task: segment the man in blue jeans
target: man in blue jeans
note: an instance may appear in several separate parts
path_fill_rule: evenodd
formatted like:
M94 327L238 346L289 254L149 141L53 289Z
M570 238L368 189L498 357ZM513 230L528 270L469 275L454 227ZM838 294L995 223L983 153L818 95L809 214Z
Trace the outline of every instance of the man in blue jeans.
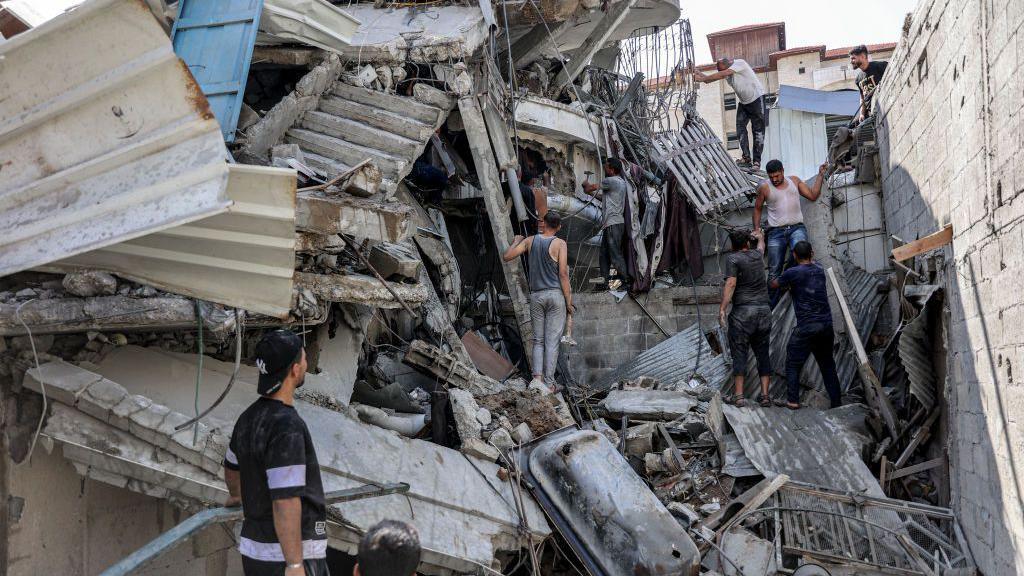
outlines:
M767 208L767 230L765 234L766 253L768 258L769 271L768 278L770 282L781 274L786 263L786 256L799 242L808 240L801 207L801 197L813 202L819 199L826 168L826 163L821 165L813 186L809 186L797 176L786 176L782 163L778 160L770 160L765 167L769 178L758 186L753 215L753 225L755 233L761 230L762 209ZM780 291L772 288L769 292L770 305L773 309L780 297Z
M787 387L787 408L800 409L800 373L808 357L813 354L819 368L833 409L841 405L841 392L833 355L834 336L831 312L827 292L825 270L813 260L812 246L806 241L798 241L793 251L797 264L784 272L777 278L770 281L770 287L776 289L788 287L791 291L797 323L788 343L786 365Z

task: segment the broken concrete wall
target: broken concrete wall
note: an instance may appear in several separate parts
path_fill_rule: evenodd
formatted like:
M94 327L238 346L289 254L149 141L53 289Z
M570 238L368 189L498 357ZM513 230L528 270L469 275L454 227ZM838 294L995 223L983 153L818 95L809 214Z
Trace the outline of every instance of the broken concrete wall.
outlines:
M1021 66L1024 62L1024 15L1019 1L925 0L919 3L891 60L878 97L878 131L886 221L891 233L908 242L932 234L951 222L954 241L938 251L939 278L946 290L945 332L949 370L943 394L948 405L950 434L947 439L951 479L951 498L980 569L985 574L1020 574L1024 569L1024 519L1020 512L1024 494L1024 427L1024 389L1018 384L1024 328L1024 307L1020 295L1020 279L1024 273L1024 229L1020 221L1024 213L1021 134Z
M570 350L571 369L574 377L583 384L592 383L608 372L634 359L637 355L661 342L667 338L643 312L639 305L628 297L619 302L608 292L574 294L574 304L577 310L574 320L573 335L578 345ZM698 305L703 331L713 331L717 326L717 314L721 293L720 286L696 286L696 307L693 288L688 285L663 289L637 297L663 328L672 335L698 322Z
M166 500L144 495L78 475L71 463L62 456L59 447L49 454L40 443L30 460L11 468L10 495L21 507L20 518L11 518L8 566L10 576L33 576L41 574L85 575L98 573L188 517L187 513ZM145 576L171 576L183 574L202 576L242 575L240 561L231 534L216 526L175 549L136 573Z

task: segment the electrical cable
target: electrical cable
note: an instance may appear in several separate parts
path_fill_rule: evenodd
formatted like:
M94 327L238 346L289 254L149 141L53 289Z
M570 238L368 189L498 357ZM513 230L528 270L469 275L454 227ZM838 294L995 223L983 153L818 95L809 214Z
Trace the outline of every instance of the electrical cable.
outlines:
M198 425L198 421L205 417L217 407L227 396L234 384L240 369L242 349L243 331L244 316L241 315L240 310L236 308L234 311L236 339L235 346L235 362L232 374L225 388L217 399L201 413L197 415L192 419L175 427L176 432L188 427L193 424Z
M21 310L23 306L37 299L33 298L21 304L16 308L15 313L17 319L25 329L28 336L37 372L37 380L40 385L40 393L42 397L43 403L41 414L27 454L25 458L22 462L28 462L31 458L45 420L48 408L48 402L45 385L38 354L34 339L30 328L21 316Z
M194 400L195 421L193 428L193 446L196 446L198 442L199 422L199 396L201 383L203 360L204 350L202 317L200 304L198 298L194 302L198 333L197 336L197 354L198 356L197 363Z

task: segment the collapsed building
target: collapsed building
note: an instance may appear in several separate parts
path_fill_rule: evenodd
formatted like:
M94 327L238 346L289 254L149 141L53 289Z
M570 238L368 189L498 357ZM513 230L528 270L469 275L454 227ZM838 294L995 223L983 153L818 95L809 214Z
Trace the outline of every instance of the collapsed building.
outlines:
M229 11L200 1L89 0L0 44L1 98L0 220L9 229L0 258L0 364L6 457L0 490L0 565L9 573L240 574L232 522L202 520L226 495L220 468L234 419L256 396L252 348L266 330L285 327L303 335L310 367L296 405L313 434L331 503L328 530L333 568L349 566L362 532L382 518L407 520L421 532L423 574L753 574L820 569L838 573L1014 573L1021 551L979 557L978 545L1014 550L1012 432L998 437L1010 459L967 453L984 436L986 405L960 398L951 366L967 371L947 313L958 282L948 238L915 207L942 194L907 188L939 155L904 169L916 149L893 134L909 133L903 82L928 81L926 43L959 7L925 0L911 19L867 120L829 143L824 117L855 114L841 93L780 89L764 151L803 178L830 162L821 201L802 206L810 238L828 272L844 406L830 411L814 361L803 369L802 412L722 406L733 368L716 318L728 231L750 224L757 174L738 168L696 110L692 32L677 3L662 0L391 3L263 0ZM559 359L559 392L529 384L530 317L524 264L499 258L515 234L530 235L549 209L561 213L578 313ZM607 157L621 157L627 168L627 255L635 285L594 293L602 204L579 186L599 179ZM786 295L772 313L773 393L784 387L786 346L796 318ZM1004 529L985 528L997 515L970 475L1003 477ZM1012 375L1009 351L991 366L994 379ZM187 518L196 523L191 538L166 534ZM981 319L987 298L960 305ZM981 245L992 229L962 239L965 246ZM59 68L68 74L42 77L34 71Z

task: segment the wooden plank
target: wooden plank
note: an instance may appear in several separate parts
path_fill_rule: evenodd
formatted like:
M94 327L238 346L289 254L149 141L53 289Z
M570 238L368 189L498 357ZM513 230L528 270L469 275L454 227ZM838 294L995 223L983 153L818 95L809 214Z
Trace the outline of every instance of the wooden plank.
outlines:
M893 472L889 477L890 480L894 480L900 478L932 469L944 465L946 461L945 456L940 457L917 464L899 469Z
M501 185L482 112L475 96L471 95L460 98L458 104L482 190L489 221L499 257L511 243L514 236L508 208L503 197ZM531 341L532 333L527 286L520 259L516 258L509 262L502 261L502 270L524 345Z
M738 518L742 518L744 514L761 506L770 497L789 481L789 476L784 474L780 474L769 480L765 480L759 483L747 493L741 496L745 501L743 507L733 515L716 531L717 538L721 543L721 536L735 524Z
M936 409L914 434L910 442L897 459L894 465L895 469L901 469L917 449L921 445L930 437L930 431L931 427L938 418L940 411Z
M825 270L839 304L848 330L848 336L853 346L858 359L858 371L867 388L871 389L875 393L869 395L869 400L873 397L876 405L876 409L880 412L887 429L894 442L898 439L899 435L895 412L888 397L883 390L880 382L871 367L855 323L834 271L831 267Z
M953 230L952 225L948 225L940 231L925 237L897 247L892 250L892 256L895 261L903 261L935 249L950 243L953 237Z

